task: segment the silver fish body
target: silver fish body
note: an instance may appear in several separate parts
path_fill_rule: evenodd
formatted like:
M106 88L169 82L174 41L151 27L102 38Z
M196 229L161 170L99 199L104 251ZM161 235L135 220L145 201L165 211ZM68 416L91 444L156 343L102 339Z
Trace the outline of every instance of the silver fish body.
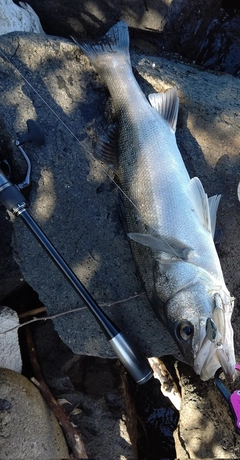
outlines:
M233 301L225 284L219 260L213 240L219 196L208 198L199 179L190 179L176 143L175 133L178 110L178 99L176 87L164 93L150 95L148 101L139 86L132 72L129 53L129 41L127 25L123 22L119 22L101 39L93 44L79 44L105 82L110 92L118 119L119 132L117 161L111 148L111 142L106 146L102 145L103 155L116 166L124 194L124 203L127 225L134 257L148 297L155 312L167 326L174 338L186 361L191 364L203 380L211 378L220 366L227 376L233 377L235 369L235 359L231 318L233 307Z

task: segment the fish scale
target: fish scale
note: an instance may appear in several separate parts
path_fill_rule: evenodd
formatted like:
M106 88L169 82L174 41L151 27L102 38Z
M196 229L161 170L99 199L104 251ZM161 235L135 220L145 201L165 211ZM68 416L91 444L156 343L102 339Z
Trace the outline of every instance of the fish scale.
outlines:
M111 28L103 38L92 43L84 43L74 40L86 54L109 89L118 120L118 154L116 159L116 144L110 136L108 141L100 143L101 158L116 166L122 189L128 234L137 268L153 310L168 328L187 362L191 365L204 381L212 377L221 366L227 376L233 377L235 370L235 358L231 317L233 309L233 301L225 284L219 260L213 240L219 196L208 198L199 179L190 178L176 143L175 133L178 111L178 97L176 88L172 88L165 93L150 95L148 101L138 84L132 72L129 53L129 38L127 24L123 20Z

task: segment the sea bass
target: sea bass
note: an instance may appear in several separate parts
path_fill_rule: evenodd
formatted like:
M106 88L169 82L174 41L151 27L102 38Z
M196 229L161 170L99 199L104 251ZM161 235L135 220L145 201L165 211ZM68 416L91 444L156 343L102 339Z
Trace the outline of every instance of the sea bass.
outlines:
M220 196L207 197L200 180L196 177L190 179L177 145L175 135L179 103L177 91L175 87L163 93L149 94L148 101L138 84L133 74L130 60L128 27L123 20L112 27L104 37L94 42L83 43L74 38L74 40L86 54L95 68L106 84L112 98L118 120L118 131L112 126L107 142L102 141L100 146L103 157L116 168L122 187L128 234L131 241L132 251L150 303L157 316L162 320L171 333L186 361L193 367L202 380L209 380L220 366L229 378L233 378L235 370L235 359L231 318L234 302L226 286L213 239ZM118 135L118 152L117 157L115 134Z

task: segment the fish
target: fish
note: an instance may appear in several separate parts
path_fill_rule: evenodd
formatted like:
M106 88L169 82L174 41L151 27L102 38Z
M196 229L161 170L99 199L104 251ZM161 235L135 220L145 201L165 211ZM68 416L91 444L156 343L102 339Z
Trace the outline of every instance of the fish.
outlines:
M234 300L227 288L214 242L217 211L221 195L208 197L199 178L190 178L176 142L176 132L179 104L177 87L173 87L164 92L151 94L146 97L134 76L130 59L128 26L123 20L111 27L104 37L93 41L84 41L71 37L89 59L94 68L108 88L114 106L117 122L110 127L106 136L98 143L97 152L99 157L114 168L118 175L121 186L127 230L135 263L150 304L158 319L163 322L172 335L182 355L184 361L193 367L202 380L208 380L214 376L217 369L221 367L227 378L234 379L235 369L235 355L231 318L234 306Z

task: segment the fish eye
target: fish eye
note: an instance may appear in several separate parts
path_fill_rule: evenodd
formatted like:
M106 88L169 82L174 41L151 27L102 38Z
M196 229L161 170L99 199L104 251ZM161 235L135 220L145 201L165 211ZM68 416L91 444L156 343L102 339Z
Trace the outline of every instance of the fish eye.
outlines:
M182 340L186 341L190 338L192 337L194 331L194 327L193 326L190 322L186 321L182 321L178 326L178 330L177 330L179 338Z

